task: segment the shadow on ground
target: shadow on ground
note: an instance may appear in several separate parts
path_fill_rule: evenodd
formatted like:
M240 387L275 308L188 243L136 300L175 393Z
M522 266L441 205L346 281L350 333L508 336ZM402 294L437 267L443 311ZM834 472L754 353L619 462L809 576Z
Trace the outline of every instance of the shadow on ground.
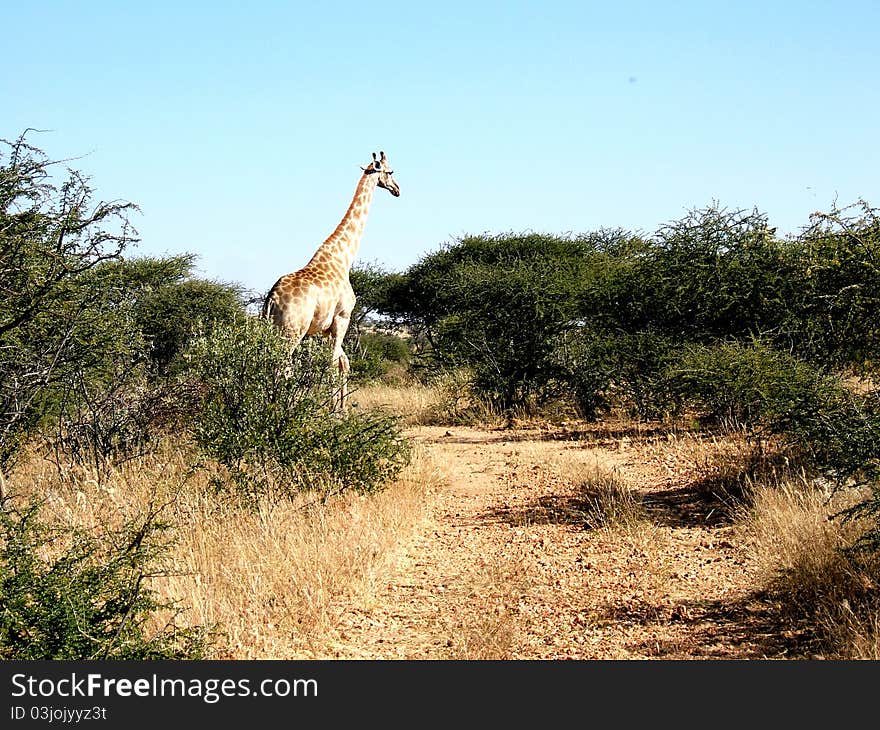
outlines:
M679 487L639 494L651 519L658 525L674 528L710 527L722 527L732 523L735 512L743 502L743 491L737 483L723 477L708 476L691 480Z
M663 609L648 603L608 605L599 613L591 616L594 623L642 625L646 627L662 625L671 638L646 640L628 645L629 649L642 656L665 659L703 658L710 659L804 659L821 657L817 637L805 622L800 622L783 612L780 605L762 594L753 594L737 601L704 601L685 602Z
M723 430L706 429L699 431L671 426L667 423L624 423L620 424L606 423L586 424L580 423L575 426L562 426L555 424L506 427L466 426L448 426L442 436L420 436L416 428L414 439L435 443L465 444L484 444L535 441L581 441L585 447L595 446L604 447L619 445L622 440L634 443L647 443L668 439L671 434L686 432L689 438L700 441L710 441L724 434Z
M734 511L742 498L731 492L728 482L709 478L693 480L680 487L659 491L633 491L634 503L642 508L647 518L658 526L677 528L705 528L722 527L731 524ZM578 529L589 529L591 525L608 522L601 519L601 501L587 489L579 493L543 495L526 504L514 506L506 505L493 507L477 517L477 522L502 522L519 527L534 524L568 525Z
M506 506L493 508L477 516L476 521L484 523L502 522L517 527L551 524L556 525L567 525L580 529L586 529L594 506L586 499L568 495L545 495L532 502L521 506Z

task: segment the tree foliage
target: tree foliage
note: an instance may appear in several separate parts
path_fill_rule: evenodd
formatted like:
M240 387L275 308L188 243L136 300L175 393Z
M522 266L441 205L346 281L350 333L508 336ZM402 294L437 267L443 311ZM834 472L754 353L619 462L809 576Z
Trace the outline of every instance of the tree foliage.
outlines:
M195 341L189 351L190 372L201 391L199 403L192 407L192 428L196 441L205 453L226 466L239 490L249 498L267 494L290 496L304 490L338 492L348 489L365 492L383 489L408 460L408 445L394 419L378 413L334 412L336 382L326 344L307 337L291 354L289 343L272 324L258 318L219 326L209 335Z
M518 234L467 237L416 263L389 293L388 313L401 319L428 345L428 354L435 367L466 366L474 372L476 388L502 410L528 406L532 398L545 396L558 370L553 355L558 335L578 325L580 292L596 271L595 260L603 258L610 241L617 243L617 234L604 233L589 237L571 238L534 234Z
M165 374L195 332L244 314L237 287L196 279L192 274L194 256L184 255L162 258L127 258L127 249L137 240L128 216L138 208L130 202L93 203L90 182L79 172L67 169L58 181L55 176L58 165L21 137L14 142L3 142L0 169L0 472L9 468L24 441L39 430L67 455L101 468L109 456L125 458L140 451L179 405L158 376Z
M99 333L102 328L94 320L96 305L105 293L80 284L102 263L114 260L136 238L128 217L137 207L126 202L92 203L92 187L80 173L68 169L59 183L52 176L54 163L22 136L13 142L0 141L0 328L0 470L7 470L25 438L42 416L36 402L44 398L48 388L65 382L72 368L93 357L93 344L85 333Z
M863 200L841 209L835 207L829 213L813 213L810 224L803 232L793 253L794 264L793 283L789 288L789 308L781 324L777 339L780 346L789 347L805 359L866 373L875 372L880 364L880 215Z
M175 606L159 601L148 585L149 578L167 574L161 563L168 544L162 536L166 527L155 509L100 537L78 530L51 529L39 519L39 508L35 503L16 510L8 499L0 507L0 625L0 657L4 659L52 660L115 659L129 660L202 659L208 646L208 634L203 627L180 628L169 622L158 630L148 628L156 611L173 610Z

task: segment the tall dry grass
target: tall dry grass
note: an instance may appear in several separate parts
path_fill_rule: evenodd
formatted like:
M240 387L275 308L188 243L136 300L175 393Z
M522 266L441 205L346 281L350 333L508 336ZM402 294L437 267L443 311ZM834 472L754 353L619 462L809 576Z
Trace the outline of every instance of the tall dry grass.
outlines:
M424 452L416 448L411 463L387 490L371 496L344 494L323 505L308 494L292 501L263 502L255 509L215 490L205 469L193 470L187 449L169 446L160 453L131 462L102 478L86 469L67 466L60 472L53 463L35 457L15 475L13 495L44 499L43 517L56 524L82 527L95 534L144 512L150 504L163 504L162 517L172 524L174 543L160 572L169 574L153 580L152 587L161 597L179 602L180 611L175 621L181 625L216 625L215 657L235 659L271 659L334 656L333 629L350 605L367 605L392 571L400 551L426 516L428 494L440 483L440 471ZM168 616L156 616L157 628Z
M488 401L473 392L467 371L453 371L441 375L431 385L413 381L402 383L388 384L379 381L361 385L352 394L352 402L357 407L364 410L380 409L400 418L405 425L501 425L508 419L492 407Z
M429 425L434 422L436 412L442 396L437 387L414 382L403 385L393 385L378 382L358 386L351 396L353 406L364 411L380 409L400 418L404 424L412 426L417 425Z
M750 486L747 505L742 508L738 525L758 569L757 578L759 585L769 590L793 616L805 618L816 627L817 636L827 654L835 658L855 659L880 658L880 603L877 598L877 558L872 556L848 551L865 529L865 525L855 521L843 521L837 515L860 498L857 490L825 491L802 477L775 483L758 483Z
M719 504L734 524L755 572L750 573L755 592L772 594L781 613L801 626L810 626L824 656L847 659L880 658L880 602L876 578L878 565L876 557L847 550L867 528L865 523L841 520L840 512L864 497L856 490L825 490L808 478L783 445L749 440L743 432L734 430L718 435L683 432L666 434L665 438L652 440L639 449L639 455L669 464L678 473L694 473L694 484L703 491L705 497Z
M617 470L604 471L596 469L592 472L581 473L577 478L580 490L585 506L585 525L591 529L614 528L630 530L643 525L649 518L643 501L623 479Z

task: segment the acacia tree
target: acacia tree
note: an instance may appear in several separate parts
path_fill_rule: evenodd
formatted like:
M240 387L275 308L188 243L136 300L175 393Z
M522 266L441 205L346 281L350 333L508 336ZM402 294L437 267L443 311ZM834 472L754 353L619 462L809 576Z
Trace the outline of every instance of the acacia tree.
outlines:
M404 363L408 363L411 355L410 343L393 331L396 322L387 316L388 304L390 293L403 279L403 275L390 272L376 262L367 262L354 265L350 273L350 282L356 296L356 303L351 316L351 322L346 335L344 346L350 357L353 382L369 380L382 376L395 365L405 367Z
M801 235L796 253L798 286L794 291L787 318L779 329L778 338L783 346L790 348L803 358L867 373L875 373L880 361L880 211L862 200L851 205L824 213L818 212L811 215L810 224Z
M550 393L559 372L553 357L559 335L578 326L578 308L584 289L600 269L597 262L605 257L606 243L624 234L608 232L574 238L531 233L469 236L417 262L388 290L387 313L407 325L414 334L427 342L427 366L436 368L465 366L473 372L475 389L500 409L528 408L534 401Z
M53 174L67 161L53 161L27 141L28 129L14 141L0 140L0 475L7 470L18 453L23 440L40 419L39 403L49 385L61 379L72 362L88 349L88 344L78 340L78 330L98 292L81 285L82 277L103 262L116 258L137 238L128 216L138 208L133 203L118 201L93 203L89 180L79 172L65 167L61 175Z

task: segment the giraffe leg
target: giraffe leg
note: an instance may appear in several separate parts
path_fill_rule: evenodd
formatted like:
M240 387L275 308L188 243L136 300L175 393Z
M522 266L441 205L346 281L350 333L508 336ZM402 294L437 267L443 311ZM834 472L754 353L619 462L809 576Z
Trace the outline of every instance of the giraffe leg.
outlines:
M284 372L285 379L289 379L293 373L293 362L294 352L301 343L305 336L306 330L305 326L300 328L289 328L285 333L289 343L289 352Z
M338 369L340 378L340 387L338 401L338 411L346 412L347 404L348 376L350 369L349 359L343 349L342 345L349 323L349 318L336 315L330 329L330 335L333 341L332 364Z
M349 359L345 353L341 351L337 364L340 375L340 396L339 401L341 413L347 411L348 384L348 379L350 368L350 364Z

